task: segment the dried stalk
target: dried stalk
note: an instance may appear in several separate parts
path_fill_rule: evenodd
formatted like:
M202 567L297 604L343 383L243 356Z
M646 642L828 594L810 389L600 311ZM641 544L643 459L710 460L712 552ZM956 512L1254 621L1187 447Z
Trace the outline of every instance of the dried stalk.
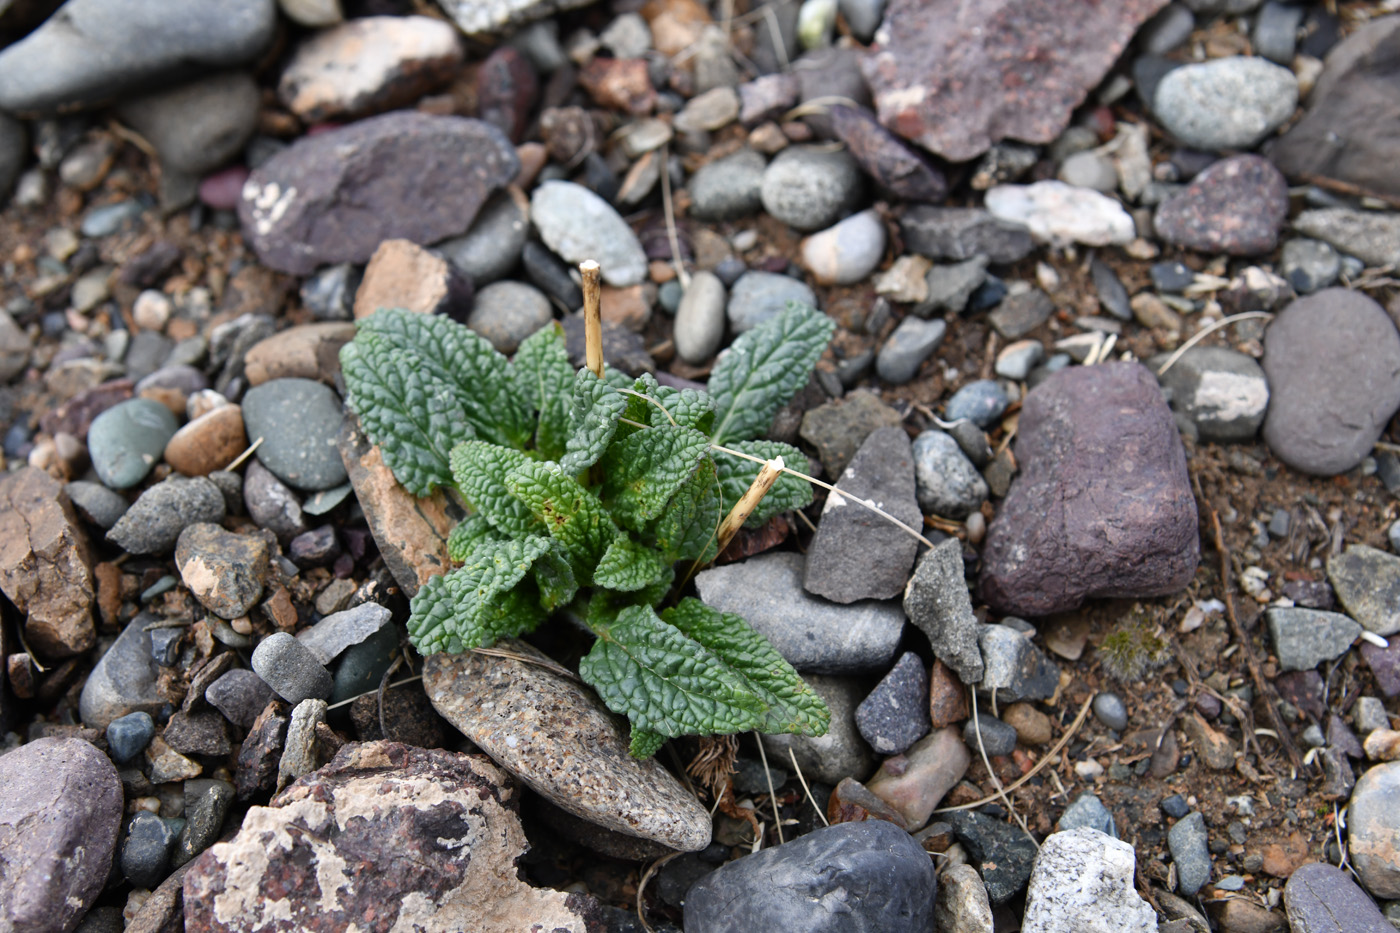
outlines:
M776 481L778 477L785 469L782 456L772 460L766 461L751 485L722 521L716 534L718 551L722 553L729 543Z
M585 260L578 265L582 276L582 285L584 300L584 319L587 368L599 378L603 378L604 364L602 345L601 322L600 267L596 260Z

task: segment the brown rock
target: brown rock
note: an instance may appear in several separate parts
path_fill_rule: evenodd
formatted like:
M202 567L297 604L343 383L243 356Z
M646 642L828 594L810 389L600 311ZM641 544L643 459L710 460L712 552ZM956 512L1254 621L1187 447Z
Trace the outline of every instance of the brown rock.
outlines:
M840 105L830 108L830 119L835 135L846 144L851 153L879 187L906 201L940 202L947 195L947 183L943 173L926 158L886 129L865 109Z
M1262 871L1272 876L1287 879L1302 864L1309 860L1309 839L1303 833L1294 831L1289 838L1282 843L1273 843L1265 846L1261 853L1263 861Z
M376 250L367 267L355 298L353 314L357 320L368 316L380 308L397 308L428 314L466 309L470 303L471 285L441 257L407 240L385 240Z
M527 57L513 47L501 44L481 64L476 73L478 106L477 113L480 118L497 126L511 141L519 144L529 124L529 116L538 92L538 79Z
M1270 910L1244 898L1233 897L1215 903L1213 913L1221 933L1280 933L1287 930L1287 921L1283 913Z
M84 652L94 644L96 634L92 616L94 589L91 548L62 485L38 468L25 467L0 479L0 588L25 618L24 631L29 646L44 659L61 659Z
M412 596L430 578L446 572L451 566L447 550L447 538L460 516L449 513L450 504L441 489L422 499L413 497L394 478L392 472L384 463L379 449L368 442L354 420L348 418L338 441L342 458L372 534L386 565L407 595Z
M867 784L870 791L903 815L908 829L923 826L943 798L963 777L971 762L971 755L955 727L945 727L920 740L904 754L887 759Z
M634 332L642 332L651 320L652 309L644 294L644 285L640 284L623 288L602 286L600 297L600 309L603 320L622 326Z
M930 674L930 714L934 731L965 720L970 716L969 702L966 688L951 669L941 661L935 659Z
M1009 706L1003 712L1001 719L1015 729L1019 741L1027 745L1041 745L1050 742L1054 736L1050 718L1029 703L1016 703Z
M643 59L612 59L599 57L594 59L580 71L578 80L598 104L607 108L626 111L634 115L645 115L655 107L656 93L650 81L647 61Z
M1385 729L1377 729L1370 733L1364 741L1363 746L1366 756L1373 761L1394 761L1400 758L1400 731Z
M346 745L329 765L298 780L265 807L252 807L234 839L213 846L191 864L184 882L186 932L343 930L369 922L377 929L471 930L486 933L535 929L579 933L602 921L591 898L533 887L519 879L517 861L528 847L518 816L518 792L508 776L484 757L378 742Z
M355 325L343 322L323 322L294 327L280 332L255 344L245 356L245 377L252 387L277 378L299 378L314 379L333 385L339 370L339 349L355 337Z
M1026 396L1021 413L1015 452L1022 469L987 533L980 584L983 598L998 611L1037 617L1076 608L1090 597L1144 597L1174 593L1190 582L1199 562L1197 513L1181 441L1170 411L1151 372L1138 362L1115 362L1086 367L1074 367L1051 376Z
M162 882L140 906L125 927L123 933L184 933L183 902L183 879L189 868L187 863L175 871Z
M226 466L248 447L241 407L237 405L224 405L216 408L180 428L166 445L165 460L178 471L189 476L205 476Z
M105 410L132 397L134 390L134 382L128 379L116 379L87 390L71 398L63 404L46 412L41 416L39 425L42 432L52 435L67 433L79 438L85 438L92 421Z
M1072 113L1112 67L1140 25L1166 4L1166 0L1128 0L1099 7L1091 17L1073 0L994 0L970 6L957 0L892 0L885 11L885 25L862 65L883 125L952 162L966 161L986 151L994 143L1006 138L1041 144L1052 142L1066 128Z
M234 534L213 523L196 523L181 531L175 550L175 560L183 581L200 603L224 619L236 619L244 615L261 598L271 549L263 537Z
M1234 764L1236 750L1233 741L1207 724L1198 714L1192 713L1181 720L1182 727L1198 753L1210 769L1217 770L1229 770Z
M1287 182L1281 172L1262 157L1246 153L1219 160L1195 177L1189 185L1160 204L1154 217L1154 227L1159 237L1169 243L1204 252L1248 256L1270 252L1275 248L1281 228L1288 215L1289 199Z
M236 763L234 782L238 798L244 801L258 793L271 790L275 783L281 753L289 721L288 704L273 698L256 718L239 750Z
M856 822L873 819L889 821L907 830L911 828L902 814L855 779L848 777L841 780L833 790L827 803L827 819L830 824Z
M192 713L176 712L167 724L162 736L167 744L175 751L185 755L198 755L223 756L229 754L231 747L224 718L221 713L210 709Z

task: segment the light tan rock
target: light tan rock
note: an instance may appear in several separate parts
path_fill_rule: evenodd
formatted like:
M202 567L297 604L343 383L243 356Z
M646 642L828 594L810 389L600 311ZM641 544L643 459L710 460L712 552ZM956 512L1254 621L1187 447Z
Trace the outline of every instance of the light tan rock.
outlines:
M887 759L867 784L869 790L901 813L911 829L923 826L943 798L963 777L971 762L971 756L956 728L950 726L933 733L916 743L904 754Z
M435 313L466 297L446 260L407 240L397 239L382 242L369 261L355 299L353 315L356 320L366 317L379 308L398 308L421 313Z
M245 358L245 375L250 385L255 386L277 378L301 378L314 379L333 385L339 369L339 349L355 337L355 325L345 322L322 322L289 328L259 342L248 351Z

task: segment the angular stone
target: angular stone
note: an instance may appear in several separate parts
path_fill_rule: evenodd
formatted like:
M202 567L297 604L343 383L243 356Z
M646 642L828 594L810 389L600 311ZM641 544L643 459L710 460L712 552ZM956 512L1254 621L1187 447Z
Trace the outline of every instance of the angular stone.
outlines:
M1134 883L1136 860L1132 846L1093 829L1084 828L1057 832L1044 841L1036 858L1029 883L1022 933L1157 933L1157 915L1136 891Z
M1275 248L1281 228L1288 215L1289 199L1286 178L1263 157L1247 154L1230 157L1215 163L1198 175L1182 190L1160 204L1154 216L1154 226L1158 235L1167 242L1205 253L1250 256L1270 252Z
M957 838L967 851L971 863L980 870L992 904L998 906L1004 904L1023 890L1029 879L1038 846L1016 824L975 811L960 810L947 813L942 818L952 825Z
M905 201L936 202L943 200L947 193L947 182L942 172L925 157L882 126L872 114L863 108L836 105L830 108L829 115L833 131L880 188Z
M1310 863L1299 867L1293 872L1284 888L1284 902L1291 933L1389 933L1394 929L1376 905L1345 871L1327 863Z
M1400 261L1400 214L1342 207L1306 210L1297 215L1292 222L1294 231L1327 242L1341 252L1355 256L1370 265L1385 265Z
M940 660L936 659L930 672L929 685L930 713L931 727L935 730L961 721L967 718L970 713L967 689L956 675Z
M908 827L922 827L945 796L964 776L972 760L971 754L954 727L946 727L921 739L904 753L887 759L867 784L870 791L900 813Z
M261 599L268 567L270 549L267 541L259 537L233 534L214 524L202 523L189 526L180 534L175 551L175 559L183 581L200 603L222 618L232 620L245 615Z
M827 803L826 817L830 824L851 823L866 821L886 821L907 830L911 827L902 814L858 781L848 777L842 779L832 791Z
M60 483L36 467L23 467L0 478L0 588L24 617L24 634L29 645L45 659L67 658L84 652L95 643L96 633L91 613L95 595L90 544Z
M940 933L993 933L994 922L986 887L977 871L969 864L952 865L943 871L935 909L936 929Z
M273 790L288 721L286 704L274 698L268 702L251 726L239 750L234 777L236 793L240 800L245 800L256 794Z
M1204 816L1199 812L1193 812L1172 826L1168 833L1169 848L1178 873L1178 889L1183 896L1192 897L1210 880L1211 864Z
M1331 287L1291 302L1272 322L1265 334L1263 367L1270 381L1271 399L1263 434L1271 450L1285 463L1303 472L1326 476L1349 470L1365 457L1400 404L1400 369L1393 364L1400 355L1400 334L1379 304L1360 292Z
M999 185L987 191L985 198L986 209L995 217L1007 222L1024 225L1036 240L1063 247L1077 243L1094 246L1122 245L1131 241L1136 233L1132 218L1116 199L1090 189L1073 186L1057 180L1047 179L1027 185Z
M372 602L367 602L353 608L327 616L313 626L298 633L296 638L313 653L322 664L327 664L348 648L363 642L391 622L392 614L389 608Z
M1029 254L1033 248L1031 234L1024 227L999 220L985 210L973 208L916 205L906 210L899 223L906 249L930 259L962 261L985 255L992 263L1003 264L1017 261Z
M928 678L921 659L913 652L906 652L856 710L856 724L861 734L879 755L901 754L929 731Z
M1193 347L1179 357L1168 372L1157 377L1164 388L1170 390L1172 411L1187 418L1195 428L1201 440L1226 442L1249 440L1255 436L1265 417L1269 401L1269 384L1259 364L1248 355L1223 347ZM1161 364L1155 357L1148 363L1155 373Z
M1182 728L1207 766L1213 770L1222 771L1228 770L1234 766L1236 749L1232 740L1206 723L1202 717L1192 712L1181 720Z
M429 930L466 929L472 930L543 929L583 933L595 902L588 898L529 886L517 877L517 860L529 846L519 823L517 793L506 774L482 757L378 742L346 745L328 766L302 779L272 800L272 806L252 808L232 841L215 844L191 864L184 881L185 931L196 933L250 929L289 931L313 928L346 929L374 916L376 925Z
M123 789L113 764L90 743L74 738L40 738L0 756L0 866L0 928L17 931L72 930L98 897L108 877L122 817Z
M989 531L983 554L982 595L990 605L1004 612L1036 616L1077 608L1086 598L1106 596L1141 597L1174 593L1189 583L1199 562L1197 514L1180 439L1168 408L1151 373L1139 363L1112 363L1064 370L1049 377L1025 397L1015 451L1022 468Z
M701 600L716 609L741 614L755 630L763 634L796 670L832 674L870 672L887 668L893 660L902 632L905 614L893 601L866 600L845 607L808 594L801 585L805 561L802 555L788 552L770 552L740 563L711 568L698 574L695 581Z
M1362 627L1343 614L1300 608L1269 608L1266 613L1270 632L1281 667L1284 671L1309 670L1326 660L1331 660L1345 653L1362 631Z
M954 537L923 554L905 590L903 605L909 620L927 636L937 658L953 669L964 684L977 684L983 676L983 659L978 645L979 625L973 611L969 592L964 575L961 542Z
M1351 617L1367 630L1384 637L1400 633L1400 557L1358 543L1349 547L1344 553L1332 556L1328 561L1327 572L1338 599Z
M998 697L1007 701L1049 699L1058 688L1059 670L1030 639L1019 631L1007 625L987 625L980 628L978 638L983 660L983 676L977 688L985 694L995 690Z
M827 477L840 477L862 443L871 432L882 427L896 427L902 422L899 414L872 392L855 390L842 398L827 402L805 413L802 418L800 436L815 447Z
M140 614L126 626L118 638L98 662L85 682L79 703L80 719L89 728L105 730L112 720L133 712L158 713L166 702L157 689L158 667L151 653L150 633L143 629L155 619L149 614Z
M229 754L231 747L224 718L219 712L208 709L191 713L177 712L172 715L162 735L165 742L175 751L185 755L203 755L219 757Z
M1166 4L1164 0L1128 0L1086 18L1072 0L1026 4L1001 0L969 8L953 0L893 0L886 8L884 22L861 66L873 92L880 123L952 162L968 161L1004 138L1045 145L1056 139L1068 124L1073 111L1100 82L1141 25Z
M472 303L472 285L442 257L406 239L389 239L380 244L367 264L362 281L354 296L353 315L358 321L383 308L398 308L424 314L443 313L451 314L460 319Z
M321 761L318 755L317 729L324 728L328 704L324 700L306 699L297 704L292 711L278 769L277 786L279 790L298 778L316 769Z
M245 236L266 266L303 276L324 265L367 262L382 241L396 237L426 244L463 233L492 192L508 184L519 171L519 160L505 136L495 127L478 120L401 111L371 118L301 139L259 166L244 186L239 212Z
M684 927L690 933L749 933L756 930L800 930L815 933L879 933L895 930L932 930L937 883L932 861L906 831L883 821L837 824L815 831L783 845L761 851L729 863L697 882L686 895Z
M809 592L845 604L864 599L888 599L902 592L918 549L918 541L877 514L850 502L851 497L873 503L910 527L917 527L922 519L915 497L913 460L908 435L899 427L875 429L864 441L826 501L817 533L809 547L804 574L804 588Z
M172 476L146 489L108 533L106 539L133 554L168 554L176 546L180 533L190 525L202 522L215 523L223 520L226 512L225 500L218 486L207 478Z
M628 754L628 741L618 721L592 691L542 665L550 661L530 645L507 639L496 644L531 661L470 653L455 655L433 654L424 661L424 687L437 712L505 768L557 806L607 828L686 851L699 851L710 843L710 823L705 809L653 758L641 762Z

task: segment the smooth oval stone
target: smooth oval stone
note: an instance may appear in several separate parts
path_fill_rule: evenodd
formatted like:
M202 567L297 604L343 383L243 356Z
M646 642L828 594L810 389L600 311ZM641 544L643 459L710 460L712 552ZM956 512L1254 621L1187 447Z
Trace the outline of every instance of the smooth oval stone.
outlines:
M761 198L765 210L775 218L799 230L813 231L828 227L857 205L862 193L862 174L856 161L847 150L828 151L815 147L791 147L779 154L764 172L761 185Z
M531 218L547 246L567 262L574 264L595 259L601 266L601 276L607 284L617 287L627 287L641 283L646 275L647 259L637 236L613 207L595 193L575 183L563 181L548 181L536 188L531 201Z
M456 269L470 277L474 285L479 287L506 276L517 264L529 233L528 204L509 191L492 196L465 235L440 244L436 248Z
M818 304L815 294L804 282L784 275L756 270L751 270L740 276L731 289L727 310L730 327L735 334L743 333L784 310L790 300L814 307Z
M1396 844L1395 815L1400 804L1400 762L1386 762L1372 767L1358 780L1352 794L1347 814L1348 841L1351 858L1361 881L1373 895L1386 899L1400 899L1400 847Z
M802 260L820 284L850 284L864 280L878 265L884 252L887 237L884 223L873 208L853 215L826 229L812 235L801 241Z
M723 338L726 319L726 290L722 281L712 272L698 271L693 274L690 285L685 290L676 313L674 336L677 353L687 362L700 365L718 350Z
M530 285L514 281L499 281L486 286L477 293L467 323L470 328L484 337L500 352L509 355L514 353L523 340L552 321L553 313L549 300L541 291Z
M160 459L168 442L180 427L171 411L162 404L148 399L136 398L122 402L105 411L94 419L88 433L88 448L94 469L104 484L115 489L129 488L140 482Z
M88 728L105 730L113 721L136 712L157 714L167 702L157 689L158 668L151 650L151 633L143 629L156 618L148 613L141 613L130 622L95 666L84 684L79 703L80 720Z
M1284 123L1294 112L1298 97L1298 82L1289 70L1260 58L1236 56L1183 66L1170 71L1158 84L1153 97L1153 109L1167 130L1186 145L1200 149L1249 149Z
M272 380L249 390L242 401L247 436L251 443L262 437L263 442L257 451L257 459L279 479L296 488L309 491L328 489L345 483L349 477L336 446L336 439L344 416L340 400L332 389L321 383L306 379L295 378Z
M614 717L592 691L541 666L549 660L530 645L506 639L496 646L529 658L534 662L470 653L457 655L435 654L425 659L423 685L436 711L500 764L558 807L604 827L684 851L700 851L711 842L710 820L704 808L654 759L639 761L629 755L627 738Z

